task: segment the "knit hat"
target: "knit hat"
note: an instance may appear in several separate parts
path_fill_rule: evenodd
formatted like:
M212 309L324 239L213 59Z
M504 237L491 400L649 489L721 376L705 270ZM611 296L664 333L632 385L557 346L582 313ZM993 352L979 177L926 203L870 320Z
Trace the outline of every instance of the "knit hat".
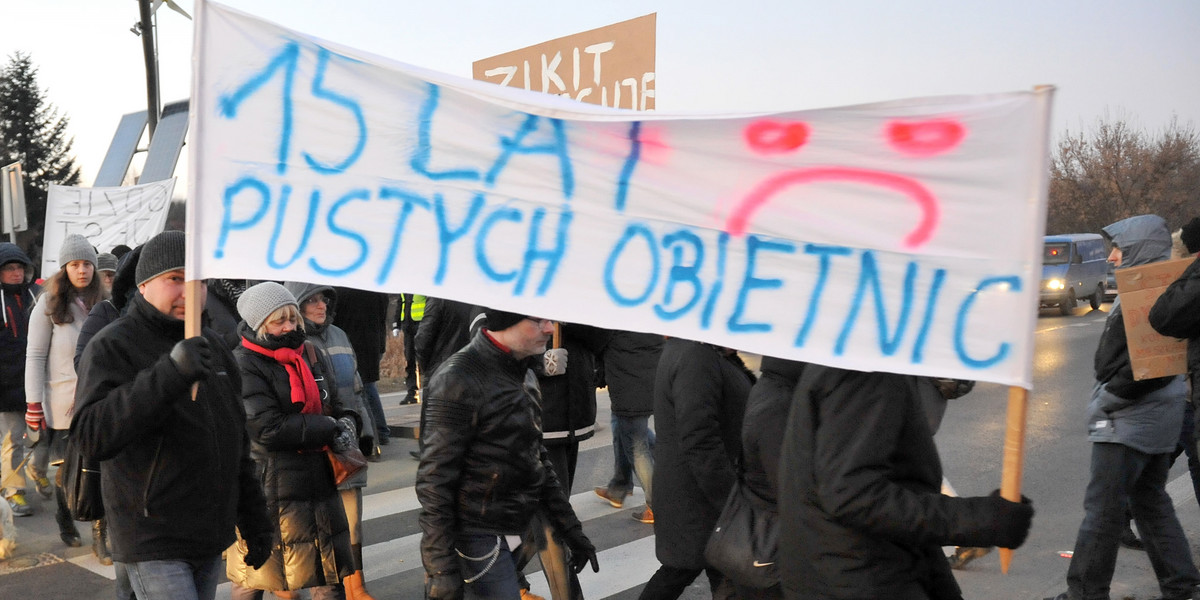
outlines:
M183 231L172 230L160 233L149 240L142 248L135 272L135 281L138 286L165 273L176 270L183 269L185 264L185 235Z
M242 318L252 330L257 330L270 315L280 308L290 304L299 309L299 305L293 295L281 284L271 281L267 281L253 286L247 289L242 293L237 302L237 309Z
M101 253L97 255L97 271L110 271L115 273L118 265L118 260L116 256L110 253Z
M526 315L490 308L486 308L485 313L487 320L487 329L495 332L502 331L511 327L527 317Z
M1200 252L1200 217L1196 217L1182 227L1180 238L1189 252L1193 254Z
M60 247L58 266L61 268L73 261L78 260L90 261L95 267L97 263L97 253L94 247L88 242L86 238L79 234L69 234L63 241Z

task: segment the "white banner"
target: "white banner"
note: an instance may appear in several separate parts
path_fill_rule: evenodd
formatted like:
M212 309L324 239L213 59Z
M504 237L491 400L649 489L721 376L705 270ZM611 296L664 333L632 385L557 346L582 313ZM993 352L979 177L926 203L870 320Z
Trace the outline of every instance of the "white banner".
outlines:
M329 44L210 2L198 3L191 127L188 277L294 280L451 298L549 318L702 340L742 350L857 369L962 377L1029 387L1045 213L1050 90L924 99L771 115L703 116L621 111L437 73Z
M100 252L107 252L117 245L123 244L133 248L143 243L164 229L175 183L173 178L135 186L87 188L55 185L49 185L44 235L41 274L46 277L58 270L58 254L63 240L68 234L77 233L84 236Z

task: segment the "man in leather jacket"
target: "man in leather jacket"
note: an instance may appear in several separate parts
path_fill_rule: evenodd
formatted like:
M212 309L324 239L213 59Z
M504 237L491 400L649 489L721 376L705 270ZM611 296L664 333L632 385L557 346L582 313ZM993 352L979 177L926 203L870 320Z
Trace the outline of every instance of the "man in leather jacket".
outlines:
M424 442L415 489L422 506L419 523L422 529L421 553L426 575L426 596L436 600L479 597L517 599L520 595L514 553L536 512L541 510L571 554L570 565L578 573L589 563L598 572L596 552L574 513L542 446L540 391L528 359L542 356L554 329L552 321L492 309L486 310L488 326L440 367L426 388L426 424L421 433Z

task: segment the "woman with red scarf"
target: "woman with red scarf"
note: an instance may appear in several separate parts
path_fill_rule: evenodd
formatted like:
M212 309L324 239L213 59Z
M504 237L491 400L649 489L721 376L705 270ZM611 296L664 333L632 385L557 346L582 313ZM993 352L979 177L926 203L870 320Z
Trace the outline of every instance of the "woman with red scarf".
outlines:
M344 599L341 580L355 570L346 516L325 450L343 451L357 444L358 415L343 408L326 358L305 339L303 320L296 299L280 284L268 281L247 289L238 300L240 345L235 351L242 377L246 423L274 527L271 556L260 569L249 568L243 561L244 548L227 553L227 574L234 587L232 596L235 600L262 599L264 590L273 591L277 597L292 598L291 590L310 589L312 600ZM235 545L246 544L239 538Z

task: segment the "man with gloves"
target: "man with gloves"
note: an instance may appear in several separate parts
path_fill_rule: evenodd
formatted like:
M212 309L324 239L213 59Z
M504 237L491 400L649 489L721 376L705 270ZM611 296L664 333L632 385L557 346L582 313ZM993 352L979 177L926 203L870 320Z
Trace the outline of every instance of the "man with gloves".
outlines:
M146 242L135 272L139 294L131 298L129 312L100 331L87 346L80 361L76 412L70 433L73 441L88 458L102 461L102 489L114 560L126 570L138 599L213 598L224 566L221 554L235 539L235 524L250 539L267 539L259 534L270 531L262 489L254 475L240 391L241 381L237 364L216 333L206 328L201 336L184 339L184 233L168 230ZM246 561L261 566L271 549L251 544ZM193 401L193 384L199 389Z
M536 375L530 369L530 358L541 359L553 332L553 321L488 308L487 325L467 346L447 359L430 380L425 393L426 424L422 432L424 443L416 481L416 493L421 503L422 559L426 574L426 597L437 600L457 598L518 598L520 594L514 553L537 511L542 511L558 537L571 552L570 565L578 573L590 562L594 572L599 569L594 546L584 534L542 445L540 395Z

